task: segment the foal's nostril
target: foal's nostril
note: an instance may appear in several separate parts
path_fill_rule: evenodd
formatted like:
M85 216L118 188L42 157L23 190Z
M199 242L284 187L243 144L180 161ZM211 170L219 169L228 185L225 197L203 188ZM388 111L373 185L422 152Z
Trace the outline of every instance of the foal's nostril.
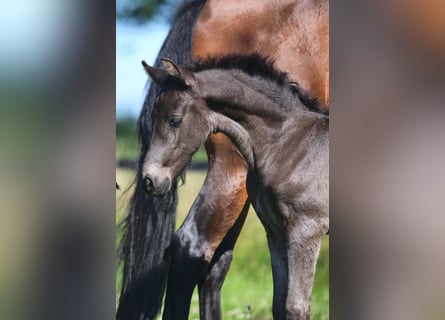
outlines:
M145 185L146 190L149 191L153 190L154 185L153 181L149 177L145 177L144 179Z
M169 190L170 186L170 180L169 178L165 178L163 182L161 183L156 179L158 178L153 178L147 175L143 175L143 184L142 188L144 188L146 193L147 193L151 195L159 196L163 195Z

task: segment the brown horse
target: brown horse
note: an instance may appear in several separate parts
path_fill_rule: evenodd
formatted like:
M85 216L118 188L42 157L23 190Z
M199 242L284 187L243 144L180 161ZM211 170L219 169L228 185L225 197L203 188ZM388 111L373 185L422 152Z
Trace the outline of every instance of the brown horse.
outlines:
M198 197L180 229L172 234L176 193L174 184L172 192L162 197L149 197L144 191L150 182L143 179L142 172L143 160L148 149L152 126L151 115L155 97L159 89L156 85L151 85L139 122L141 149L138 167L137 184L128 221L123 253L124 275L118 315L122 320L135 318L152 319L160 309L166 273L168 269L167 295L165 300L164 319L187 319L193 287L199 285L201 319L221 319L220 300L220 289L230 264L233 247L244 222L249 205L246 188L247 164L238 150L224 134L218 133L211 136L205 145L209 160L208 174ZM189 1L180 11L160 53L183 65L202 58L232 54L249 54L258 52L273 59L277 68L288 73L291 80L303 90L319 101L322 107L328 108L329 101L328 0L308 1L282 1L248 0L240 2L233 0L208 1ZM167 248L166 263L162 259Z

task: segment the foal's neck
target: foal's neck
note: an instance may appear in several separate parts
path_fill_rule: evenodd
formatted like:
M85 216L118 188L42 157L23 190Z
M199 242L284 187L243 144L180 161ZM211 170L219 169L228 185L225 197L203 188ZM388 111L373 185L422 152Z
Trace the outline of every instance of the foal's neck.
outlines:
M264 78L260 76L251 76L239 70L233 69L226 70L215 69L199 72L200 86L201 94L215 111L222 113L238 121L245 119L249 116L255 116L260 118L277 120L286 118L289 113L306 110L297 97L292 92L290 88L281 85L269 79Z
M319 116L318 114L309 111L289 89L270 80L255 76L250 76L238 70L207 70L196 74L199 83L200 93L206 101L209 108L213 111L212 118L215 130L227 134L237 146L251 167L255 167L256 148L267 142L268 137L283 130L285 122L294 122L297 128L298 119Z

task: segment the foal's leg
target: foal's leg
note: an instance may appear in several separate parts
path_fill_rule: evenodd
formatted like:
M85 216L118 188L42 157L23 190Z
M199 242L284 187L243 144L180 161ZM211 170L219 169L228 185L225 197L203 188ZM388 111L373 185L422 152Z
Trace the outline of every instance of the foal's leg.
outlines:
M249 171L247 186L252 204L266 230L271 259L274 290L273 297L273 312L274 320L309 320L312 288L315 271L315 267L322 239L328 228L328 217L321 214L301 212L296 212L291 208L287 208L285 204L278 203L270 196L270 192L261 186L255 175Z
M286 242L284 238L285 234L277 234L270 225L265 225L269 249L271 258L273 282L273 300L272 311L274 320L281 320L288 319L286 316L286 298L287 290L288 274ZM292 319L297 320L298 318Z
M328 228L327 218L315 218L305 214L297 213L297 219L283 219L278 211L273 211L260 205L259 211L259 215L266 229L269 248L271 256L274 291L273 298L273 312L274 320L309 320L312 289L315 272L316 263L319 252L322 239ZM263 194L262 199L267 198Z
M288 241L288 286L286 304L287 319L297 319L310 320L310 309L312 290L316 264L322 240L328 229L328 218L317 214L299 212L290 216L288 222L287 243Z
M171 260L163 319L188 319L191 298L195 285L203 278L209 266L215 265L218 269L209 272L210 276L206 289L203 294L211 292L209 288L213 283L218 287L214 290L219 290L230 263L231 250L237 238L244 219L239 219L240 215L246 207L247 195L245 184L247 165L240 154L227 137L221 134L215 134L205 143L209 159L209 169L205 182L188 215L183 224L174 235L169 251ZM238 232L232 232L227 242L228 246L222 246L223 250L213 258L217 249L222 243L229 231L238 219L240 225L232 229ZM220 309L219 302L212 298L201 300L205 303L211 303L212 307L203 306L205 310ZM213 315L202 319L214 319ZM230 253L224 255L225 251Z
M273 204L275 203L268 192L264 190L253 172L249 171L247 182L247 187L250 199L254 208L266 231L272 266L273 288L273 303L272 308L274 320L282 320L286 319L286 303L288 276L287 249L287 238L286 234L285 221L282 216L278 214L278 209Z

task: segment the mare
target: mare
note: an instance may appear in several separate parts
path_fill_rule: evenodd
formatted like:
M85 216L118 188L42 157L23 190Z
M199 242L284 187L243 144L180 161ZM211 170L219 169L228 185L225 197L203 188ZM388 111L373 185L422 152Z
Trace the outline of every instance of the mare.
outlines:
M155 83L151 83L138 122L140 142L139 159L137 165L136 183L129 214L123 224L123 234L120 255L123 276L117 316L120 320L135 319L154 319L161 309L163 294L167 287L164 310L164 319L187 319L192 292L197 283L199 291L201 319L221 319L220 300L220 290L231 261L233 247L244 222L249 206L246 188L247 164L240 152L222 132L210 136L205 145L208 156L208 174L201 190L182 226L174 233L177 198L177 181L173 181L170 191L162 196L153 196L146 193L146 182L142 175L143 162L150 145L149 138L153 130L152 112L155 98L161 88ZM328 1L279 0L275 1L255 0L238 1L234 0L186 0L177 13L170 31L158 55L167 56L183 66L197 59L234 53L241 54L261 53L274 59L276 67L287 72L291 80L318 100L322 107L327 108L329 99L328 84Z
M274 319L310 319L310 303L316 263L323 235L328 231L329 181L329 118L325 113L313 106L311 110L302 103L307 99L287 79L285 74L276 71L266 59L258 55L244 56L230 56L219 59L208 60L189 69L180 68L172 60L162 59L166 69L153 68L143 62L146 72L161 88L154 107L154 129L150 138L150 146L145 158L142 173L147 183L147 192L156 195L162 195L169 191L173 182L185 168L191 157L212 133L222 132L232 140L248 164L247 187L249 198L266 230L271 257L274 288L273 305Z

